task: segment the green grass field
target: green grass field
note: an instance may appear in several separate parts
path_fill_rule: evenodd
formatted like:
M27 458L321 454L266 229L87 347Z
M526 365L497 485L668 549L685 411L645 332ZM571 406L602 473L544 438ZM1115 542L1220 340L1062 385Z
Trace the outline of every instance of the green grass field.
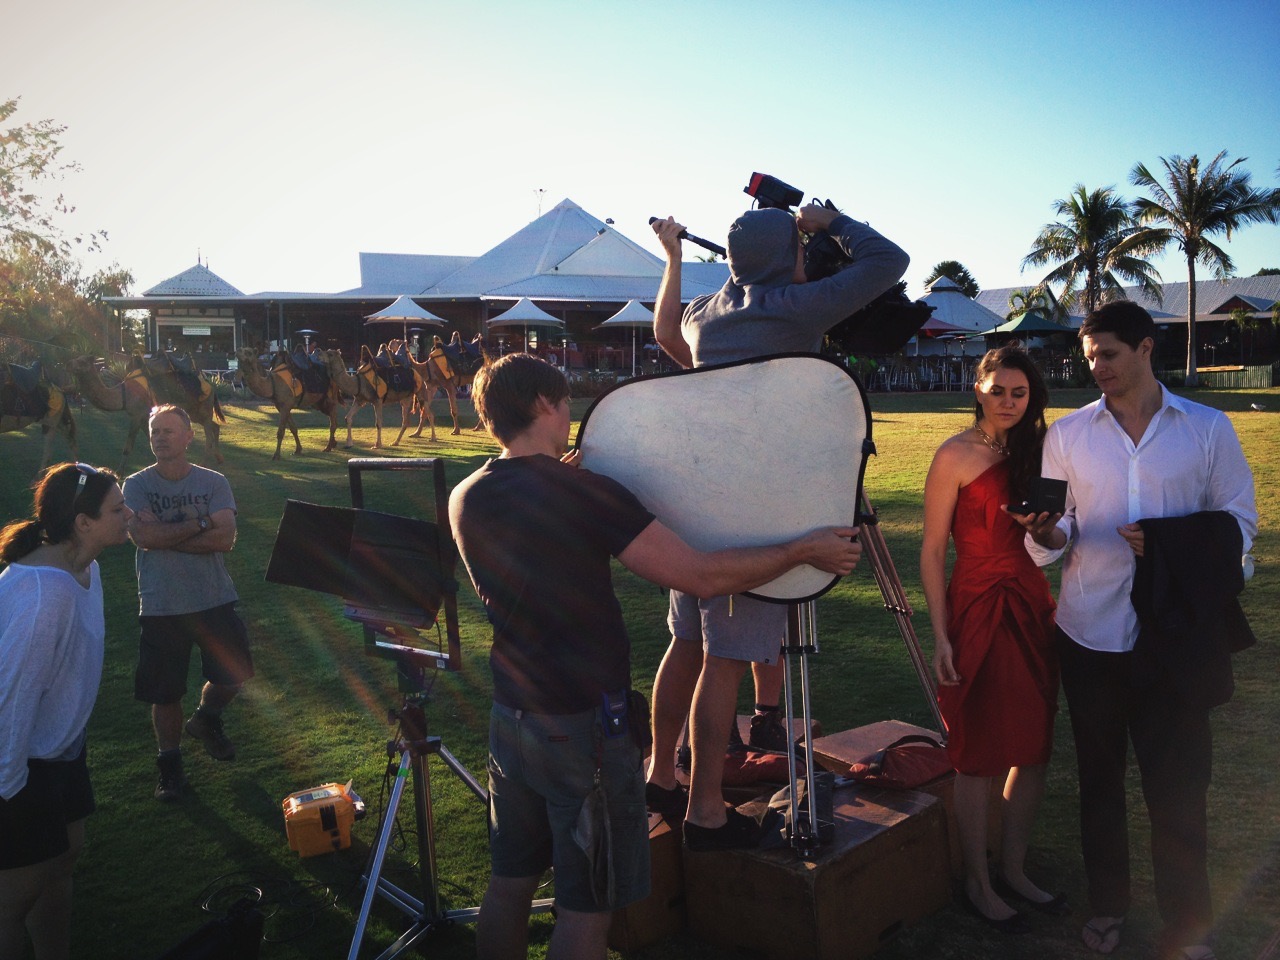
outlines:
M132 547L115 548L101 557L107 600L107 654L103 685L90 729L90 760L98 802L77 878L72 954L102 959L155 957L250 891L260 891L268 918L261 956L275 960L346 956L359 903L358 880L382 801L389 709L400 702L391 663L363 655L360 629L342 618L338 599L264 582L264 573L285 498L348 505L347 458L371 453L372 417L366 410L358 419L355 450L321 454L328 424L314 412L300 415L304 454L274 462L275 410L234 398L225 404L224 467L239 503L239 541L228 562L255 647L258 674L225 718L239 755L232 764L216 764L195 745L186 749L190 795L180 804L166 807L153 801L155 747L147 708L131 698L136 647L136 592ZM1280 924L1280 711L1278 635L1280 389L1258 393L1203 392L1195 398L1230 412L1255 473L1262 530L1254 549L1259 568L1243 599L1260 643L1236 658L1237 694L1215 714L1215 776L1210 798L1212 872L1222 960L1256 960ZM820 655L812 662L815 714L828 732L889 718L927 724L930 714L892 617L885 611L868 569L862 569L819 602ZM1003 940L954 905L889 941L879 957L1075 957L1085 955L1076 935L1086 913L1075 816L1074 763L1064 707L1029 870L1045 887L1067 892L1076 910L1070 919L1039 919L1030 937ZM936 446L968 424L971 402L965 394L876 394L871 397L878 454L868 466L865 485L916 613L914 624L928 652L929 629L917 573L923 479ZM432 730L471 771L483 775L488 707L487 626L469 584L460 593L464 663L461 672L435 674L428 714ZM447 908L477 905L488 876L484 810L461 784L432 761L439 860ZM351 850L301 860L287 847L280 801L289 793L325 782L351 779L371 812L356 828ZM666 642L664 593L618 568L617 581L632 637L634 683L647 692ZM1135 775L1131 795L1135 902L1120 956L1143 956L1156 930L1142 804ZM41 445L32 432L0 435L0 516L6 520L25 515ZM486 436L468 431L474 416L465 402L461 437L407 441L387 455L443 457L451 487L497 449ZM80 415L80 460L116 467L125 431L123 417L90 409ZM430 517L429 491L395 473L400 482L368 484L367 507ZM417 846L407 805L386 876L412 889ZM362 956L375 956L407 926L403 916L379 901ZM431 935L423 952L444 959L474 955L472 928L461 925ZM685 936L636 954L642 958L727 957ZM1095 398L1093 390L1055 392L1053 417ZM551 920L533 919L533 955L543 956ZM144 443L128 469L151 462Z

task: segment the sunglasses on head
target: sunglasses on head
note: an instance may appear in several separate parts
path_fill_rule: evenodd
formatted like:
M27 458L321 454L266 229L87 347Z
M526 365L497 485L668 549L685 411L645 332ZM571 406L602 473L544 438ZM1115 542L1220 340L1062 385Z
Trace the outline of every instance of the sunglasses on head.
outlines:
M99 472L96 468L91 465L77 462L75 468L79 475L75 492L72 502L73 507L86 486L87 480L90 476L97 476Z

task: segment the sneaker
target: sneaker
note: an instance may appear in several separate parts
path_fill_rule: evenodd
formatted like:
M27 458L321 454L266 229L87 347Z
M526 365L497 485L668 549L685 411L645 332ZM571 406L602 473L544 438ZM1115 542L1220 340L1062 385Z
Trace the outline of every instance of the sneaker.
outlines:
M677 770L689 774L691 771L691 749L689 745L684 745L678 748L675 763Z
M672 789L666 789L654 783L646 783L645 788L646 809L661 815L670 826L677 828L682 824L687 809L688 801L687 793L678 785Z
M727 753L735 756L747 753L747 746L743 741L738 726L737 718L735 714L729 733L728 744L726 750Z
M779 711L774 710L761 714L756 714L751 718L748 743L753 750L785 753L788 749L788 737Z
M707 828L685 821L683 834L685 846L692 852L702 852L758 848L766 836L780 827L783 818L777 811L768 810L762 823L733 809L728 809L726 825L716 828Z
M181 754L176 752L172 754L158 754L157 759L157 765L159 769L159 779L154 792L155 799L162 802L173 802L181 799L185 782Z
M220 717L204 713L198 709L185 725L186 732L202 742L210 756L217 760L226 761L234 760L236 748L226 735Z

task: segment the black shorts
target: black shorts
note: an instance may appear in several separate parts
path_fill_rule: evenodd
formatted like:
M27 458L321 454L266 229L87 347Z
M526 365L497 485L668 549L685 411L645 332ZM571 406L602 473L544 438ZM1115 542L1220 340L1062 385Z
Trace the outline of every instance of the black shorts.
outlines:
M246 627L236 612L234 602L191 614L159 616L140 616L140 647L135 679L135 699L152 704L166 704L181 701L186 693L191 650L194 645L201 650L202 674L206 680L221 686L238 686L254 675Z
M66 826L86 817L96 809L86 761L86 752L83 748L78 758L70 761L28 760L28 783L10 800L0 799L0 870L32 866L58 857L70 848Z

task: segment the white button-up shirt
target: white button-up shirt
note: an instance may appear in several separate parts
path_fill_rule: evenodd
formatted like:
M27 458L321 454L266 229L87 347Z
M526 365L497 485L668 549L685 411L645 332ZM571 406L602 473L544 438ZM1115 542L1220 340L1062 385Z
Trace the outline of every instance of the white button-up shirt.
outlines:
M1241 528L1245 553L1250 549L1258 527L1253 478L1234 429L1224 413L1174 395L1162 386L1163 401L1138 444L1134 444L1101 399L1059 419L1049 427L1044 446L1042 476L1068 480L1066 510L1058 525L1069 541L1061 550L1048 550L1026 536L1027 550L1038 565L1046 566L1067 551L1058 601L1057 625L1081 646L1100 651L1124 652L1132 649L1138 633L1138 621L1130 599L1136 557L1116 528L1141 519L1185 516L1202 511L1226 511L1235 517Z

